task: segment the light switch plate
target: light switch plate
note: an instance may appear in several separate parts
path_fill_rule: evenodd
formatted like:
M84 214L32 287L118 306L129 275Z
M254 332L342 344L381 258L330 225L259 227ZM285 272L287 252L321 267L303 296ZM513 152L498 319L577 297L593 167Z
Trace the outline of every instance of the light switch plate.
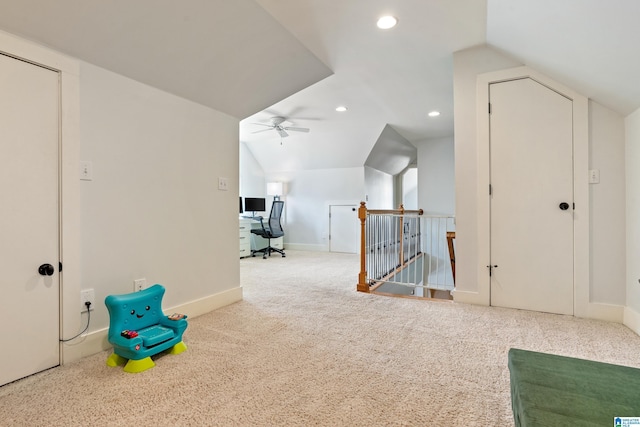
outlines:
M80 161L80 180L91 181L92 181L93 177L92 161Z
M219 177L218 180L218 190L223 191L228 191L228 179L224 177Z
M591 169L593 170L589 170L589 183L594 184L600 183L600 170L598 169Z

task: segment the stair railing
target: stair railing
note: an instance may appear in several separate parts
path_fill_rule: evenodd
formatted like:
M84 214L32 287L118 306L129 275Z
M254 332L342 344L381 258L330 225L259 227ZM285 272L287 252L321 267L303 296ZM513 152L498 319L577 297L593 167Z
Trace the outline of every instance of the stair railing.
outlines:
M423 210L405 210L401 204L398 210L368 210L365 202L361 202L358 212L361 230L360 255L360 271L358 277L357 291L369 293L377 284L405 275L409 271L408 267L422 257L420 216L423 215ZM412 274L416 276L408 279L418 285L422 280L422 268L413 267Z

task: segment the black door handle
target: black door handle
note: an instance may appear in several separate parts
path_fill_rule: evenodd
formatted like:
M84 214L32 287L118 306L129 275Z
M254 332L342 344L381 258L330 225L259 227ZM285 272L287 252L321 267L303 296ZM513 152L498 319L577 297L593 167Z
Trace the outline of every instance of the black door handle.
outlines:
M565 202L563 202L559 204L559 208L562 210L566 210L569 209L569 204Z
M55 271L54 267L50 264L42 264L38 269L39 274L43 276L51 276L53 275Z

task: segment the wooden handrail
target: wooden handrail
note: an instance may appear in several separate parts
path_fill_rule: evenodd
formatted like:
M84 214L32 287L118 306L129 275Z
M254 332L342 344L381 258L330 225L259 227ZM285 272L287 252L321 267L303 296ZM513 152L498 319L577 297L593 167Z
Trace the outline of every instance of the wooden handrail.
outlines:
M370 214L396 214L394 215L412 214L423 215L423 209L415 210L404 210L401 205L401 209L387 210L368 210L366 211ZM366 202L361 202L361 206L364 203Z

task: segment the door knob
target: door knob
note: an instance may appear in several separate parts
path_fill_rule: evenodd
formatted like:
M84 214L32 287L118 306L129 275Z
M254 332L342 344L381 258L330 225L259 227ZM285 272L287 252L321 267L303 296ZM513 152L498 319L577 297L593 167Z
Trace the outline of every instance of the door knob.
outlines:
M562 210L566 210L569 209L569 204L565 202L563 202L559 204L559 208Z
M50 264L42 264L38 269L39 274L43 276L51 276L53 275L55 271L54 267Z

